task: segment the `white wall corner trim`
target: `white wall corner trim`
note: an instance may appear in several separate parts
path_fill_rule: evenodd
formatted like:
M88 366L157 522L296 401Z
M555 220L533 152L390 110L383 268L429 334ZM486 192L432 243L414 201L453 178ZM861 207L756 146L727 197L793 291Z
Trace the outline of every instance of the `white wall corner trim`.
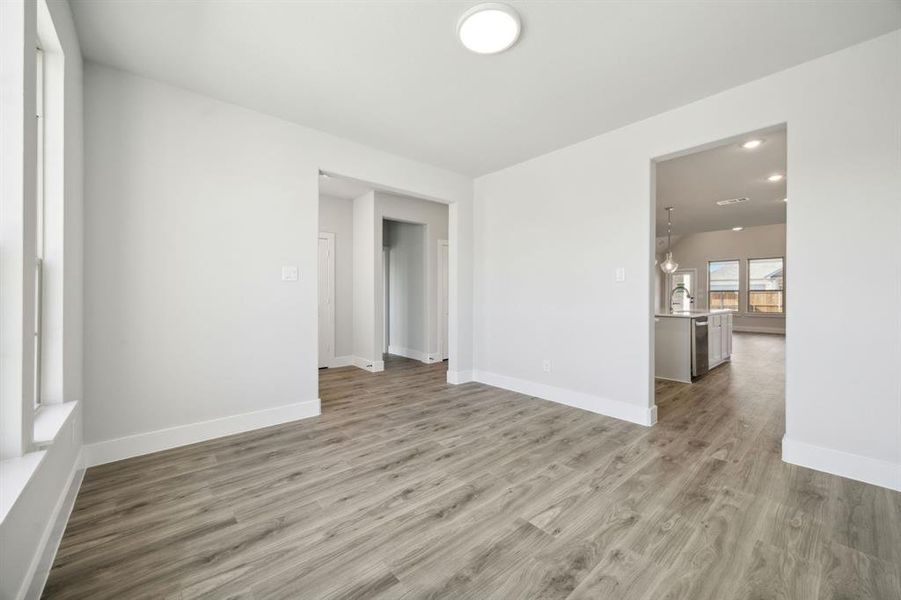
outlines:
M89 444L84 446L85 466L89 467L217 438L316 416L320 415L320 399L310 400L277 407L157 430Z
M603 415L647 426L653 425L656 421L656 406L644 407L563 388L477 370L473 374L473 380L489 385L513 391Z
M384 360L372 361L359 357L354 356L353 359L353 365L364 370L375 373L384 371Z
M65 529L84 475L84 451L80 450L73 464L67 479L67 483L58 498L50 518L46 524L39 545L24 579L18 598L35 598L40 597Z
M792 440L785 436L782 445L782 460L788 463L817 470L894 490L901 491L901 464L845 452Z
M451 371L449 370L446 377L447 383L455 385L462 384L474 381L473 376L473 372L468 370L464 371Z

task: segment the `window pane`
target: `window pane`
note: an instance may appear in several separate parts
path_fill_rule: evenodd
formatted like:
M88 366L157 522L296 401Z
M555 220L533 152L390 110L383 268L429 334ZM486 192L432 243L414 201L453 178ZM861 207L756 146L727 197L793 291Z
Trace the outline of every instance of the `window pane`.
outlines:
M711 310L716 309L726 309L734 311L738 311L739 307L739 291L711 291L709 294L709 307Z
M739 311L739 261L735 260L728 261L716 261L708 263L708 309L725 309L735 311Z
M735 261L718 261L709 263L709 291L739 291L739 263L736 259Z
M758 313L784 313L784 262L782 258L773 258L771 259L753 259L749 261L748 311Z
M749 290L783 290L783 259L777 258L775 259L753 259L749 261Z
M749 312L762 313L782 313L784 310L783 301L784 293L781 291L749 291Z

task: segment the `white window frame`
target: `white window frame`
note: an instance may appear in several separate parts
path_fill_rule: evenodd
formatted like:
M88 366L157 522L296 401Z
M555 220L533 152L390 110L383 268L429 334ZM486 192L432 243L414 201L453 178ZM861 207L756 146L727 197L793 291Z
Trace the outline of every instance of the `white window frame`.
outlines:
M755 317L774 318L784 318L787 312L787 276L786 261L784 256L771 256L769 257L760 257L748 258L745 278L746 286L745 300L746 302L746 315ZM750 270L752 261L762 261L765 260L781 260L783 272L782 281L782 312L774 313L776 312L755 312L751 311L751 277Z
M44 304L43 299L44 291L43 270L45 227L45 172L46 168L45 135L45 91L46 87L44 51L38 46L35 52L36 74L36 101L35 105L36 119L36 184L35 205L36 209L35 228L35 283L34 287L35 299L34 344L34 389L33 406L35 410L40 408L42 401L42 370L43 356L42 349Z

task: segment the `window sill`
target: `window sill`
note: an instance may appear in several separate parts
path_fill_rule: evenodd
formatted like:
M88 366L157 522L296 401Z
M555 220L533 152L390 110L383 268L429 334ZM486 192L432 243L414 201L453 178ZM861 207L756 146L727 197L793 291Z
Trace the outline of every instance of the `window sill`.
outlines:
M6 459L0 462L0 523L4 522L7 515L37 470L47 451L35 451L17 458Z
M58 404L49 404L41 406L35 413L34 419L33 442L37 449L20 457L0 461L0 523L4 522L7 516L39 468L47 452L46 448L54 442L74 411L77 401Z
M52 444L72 413L77 402L67 402L59 404L48 404L42 405L37 410L34 417L33 443L39 447L45 447Z

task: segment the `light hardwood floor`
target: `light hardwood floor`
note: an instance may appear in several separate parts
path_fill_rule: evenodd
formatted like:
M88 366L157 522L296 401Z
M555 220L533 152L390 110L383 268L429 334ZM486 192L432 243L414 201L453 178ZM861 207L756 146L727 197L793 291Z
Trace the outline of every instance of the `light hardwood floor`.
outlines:
M658 384L659 423L647 428L478 384L446 385L445 367L392 358L381 375L347 367L320 372L323 416L93 468L87 473L43 595L48 598L347 598L740 599L901 598L901 494L780 462L780 441L783 430L783 339L775 336L736 335L734 364L721 366L696 385Z

